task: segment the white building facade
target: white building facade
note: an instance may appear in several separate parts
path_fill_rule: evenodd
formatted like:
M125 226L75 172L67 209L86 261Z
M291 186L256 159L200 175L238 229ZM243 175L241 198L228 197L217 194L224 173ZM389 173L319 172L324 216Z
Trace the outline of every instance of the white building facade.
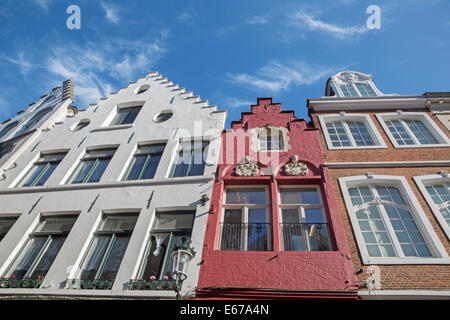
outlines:
M172 276L172 250L184 240L191 240L191 246L196 253L191 261L180 294L183 298L191 296L197 284L203 240L222 133L225 123L226 113L154 72L147 75L72 116L66 118L50 130L39 133L39 144L32 143L14 160L16 165L0 183L0 227L3 235L0 244L0 298L10 296L102 298L176 298Z

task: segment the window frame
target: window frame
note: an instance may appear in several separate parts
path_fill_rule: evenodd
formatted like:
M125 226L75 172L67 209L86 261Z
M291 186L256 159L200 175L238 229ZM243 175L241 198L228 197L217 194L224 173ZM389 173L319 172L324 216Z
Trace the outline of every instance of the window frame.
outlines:
M71 184L78 185L76 184L95 183L100 183L102 178L110 163L117 151L118 147L116 146L107 146L103 147L87 148L83 154L79 158L75 163L67 179L64 184ZM101 176L97 182L90 182L88 181L98 166L99 161L99 157L96 157L94 163L84 178L83 182L77 183L73 183L73 181L79 172L82 167L83 162L91 160L90 158L94 159L94 157L89 155L89 153L96 153L96 152L100 153L104 151L114 151L110 158L107 166L103 172Z
M118 106L116 111L109 124L110 127L124 126L128 126L133 125L142 109L143 106L139 104L135 105L125 106L120 107ZM126 114L121 118L120 119L119 114L123 111L127 109L131 109L135 110L136 109L139 108L132 122L124 123L123 122L128 116L129 115L131 111L126 112ZM121 120L121 122L117 124L118 120Z
M319 185L279 185L277 189L278 205L278 209L280 225L280 242L282 247L281 250L285 251L284 245L283 232L281 227L284 223L283 220L282 209L297 209L298 211L300 224L303 224L303 216L305 216L305 209L310 208L316 209L320 209L322 214L323 222L327 227L326 231L328 235L328 243L330 250L320 250L323 251L335 251L329 223L328 218L326 207L324 203L321 188ZM290 189L293 189L297 190L302 189L315 189L318 195L319 204L281 204L281 191ZM310 250L310 246L309 241L302 237L304 248L308 248L304 252L321 252L317 250Z
M120 181L127 181L148 180L155 179L163 155L166 149L167 145L167 141L162 142L147 142L137 143L133 151L131 156L128 161L124 171L121 177ZM151 147L154 146L164 146L162 151L160 153L160 159L154 175L152 178L142 179L142 175L147 168L149 164L149 160L151 159L151 153L143 153L138 150L141 148ZM146 154L146 159L140 170L138 178L133 180L129 180L128 177L135 164L136 160L136 155L140 155ZM157 153L152 153L155 154Z
M341 191L343 195L345 205L350 218L351 223L362 260L365 265L372 264L378 264L382 265L391 264L450 264L450 259L445 249L433 229L431 224L428 220L406 179L402 176L374 175L371 179L366 176L355 176L338 178ZM353 206L348 189L352 187L361 186L368 186L371 185L388 185L397 188L406 204L409 208L409 211L432 257L414 257L398 256L403 251L397 251L397 257L370 257L356 215L356 210ZM400 246L394 231L387 227L387 231L394 247ZM390 225L389 221L382 220L386 223Z
M79 217L79 212L72 212L68 213L57 213L40 215L36 223L33 224L33 228L25 234L22 244L18 249L13 252L11 261L8 264L4 271L9 276L15 271L11 269L22 254L23 250L27 249L28 245L32 239L41 238L47 238L39 250L38 254L37 254L26 273L22 277L23 279L28 278L33 274L47 251L54 238L64 237L65 238L47 271L49 271L60 252ZM72 217L75 219L70 231L62 231L58 232L48 231L47 232L37 231L39 227L43 224L46 218L69 218Z
M11 226L6 233L0 233L0 242L4 239L9 232L14 226L17 221L20 217L20 214L1 214L0 217L0 224L2 220L15 220L14 222Z
M381 135L377 129L374 123L368 114L352 114L336 114L318 115L319 122L323 132L327 146L329 150L340 150L363 149L373 149L388 148L384 141ZM369 146L357 146L355 140L348 126L347 121L363 122L375 145ZM333 122L337 122L337 121L341 122L352 145L350 146L333 146L331 138L327 127L327 123Z
M167 247L170 248L173 246L174 238L176 236L184 236L192 238L192 233L194 228L196 215L196 210L192 208L186 209L174 209L168 210L168 208L163 208L159 209L156 209L151 227L147 232L147 235L143 252L140 256L141 257L138 270L133 274L136 274L136 279L141 280L149 280L143 278L148 261L148 256L152 253L150 252L152 245L152 236L156 234L169 234L168 245ZM157 214L162 213L178 212L181 211L185 211L185 214L192 214L193 220L191 229L155 229L157 221ZM169 267L168 263L170 259L169 255L173 253L167 249L164 256L162 263L163 265L158 275L154 275L157 277L157 280L163 280L164 275ZM169 277L169 281L173 279Z
M429 116L426 112L402 112L400 111L395 113L379 113L375 114L375 115L383 129L385 133L388 137L395 149L396 148L419 148L442 147L450 147L450 140L442 131L438 126ZM427 128L430 133L439 143L435 144L421 144L409 127L409 126L405 124L404 120L417 120L421 122ZM400 145L397 141L388 127L385 121L389 121L390 120L396 120L400 121L403 127L407 132L415 143L416 144L410 145Z
M30 167L24 170L24 174L20 177L19 181L15 184L14 183L15 187L41 187L36 185L36 183L39 182L43 175L48 171L49 167L52 164L56 163L57 165L44 182L41 186L45 186L48 180L56 169L57 169L59 165L64 159L67 156L68 150L62 151L41 152L40 153L36 160L33 161ZM24 186L28 179L32 177L38 165L42 165L40 164L45 164L45 168L41 171L35 179L34 179L32 184L28 186ZM50 160L45 161L45 157L52 157L57 155L63 156L58 161L54 160Z
M267 235L266 233L267 245L267 250L261 252L273 251L272 234L272 228L270 190L269 186L265 185L249 185L232 185L224 186L221 214L219 222L219 226L223 226L225 215L225 211L228 209L241 209L241 224L248 224L249 213L249 209L265 209L266 213ZM264 189L266 204L226 204L227 192L229 190L238 190L241 189ZM240 250L227 250L221 249L223 233L221 228L219 228L219 235L217 238L216 250L224 251L243 252L248 252L248 230L246 229L247 232L241 232L240 246ZM254 252L260 252L259 250Z
M211 144L211 140L204 137L200 137L198 138L194 138L180 139L174 151L168 170L167 174L167 178L178 178L199 177L205 175L206 167L210 165L209 152L209 148ZM180 176L174 176L177 167L179 163L178 162L180 158L180 152L183 151L183 147L187 144L190 144L190 153L191 151L190 160L188 166L184 175ZM196 143L200 143L202 146L202 155L203 173L200 175L194 175L186 174L191 172L192 167L193 163L192 164L193 156L195 159L195 153L196 149L192 147ZM206 144L205 148L202 144Z
M426 187L439 184L443 184L450 189L450 175L431 174L433 175L414 176L413 178L422 195L425 199L433 214L449 240L450 238L450 227L443 216L438 205L434 201L426 188Z
M77 260L76 269L74 280L85 281L98 281L102 275L106 264L110 256L112 248L115 242L115 240L118 236L116 234L120 236L129 236L129 239L114 279L111 283L114 283L116 279L124 258L129 247L129 243L134 232L140 215L140 211L130 210L125 211L102 212L99 216L86 242L81 255ZM108 242L95 274L94 279L81 279L82 274L94 248L94 243L98 236L109 236ZM103 224L109 216L113 216L115 215L125 215L136 216L136 221L132 230L120 229L100 230ZM69 275L69 279L73 271Z

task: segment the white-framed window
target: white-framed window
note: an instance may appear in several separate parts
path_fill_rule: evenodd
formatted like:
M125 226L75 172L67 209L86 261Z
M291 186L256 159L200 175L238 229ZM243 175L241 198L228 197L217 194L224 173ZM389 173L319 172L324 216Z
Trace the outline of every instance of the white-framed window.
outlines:
M416 176L413 178L436 218L449 239L450 239L450 176L447 174L439 175L441 174L436 174L432 175Z
M7 277L14 277L18 279L36 279L45 277L53 262L60 250L78 217L78 214L63 214L57 215L42 216L36 228L29 235L20 251L6 271Z
M138 144L131 161L124 175L123 180L132 180L153 179L157 169L166 145L165 143L160 143L156 144Z
M63 159L68 152L42 152L37 160L33 163L32 167L28 170L24 176L17 185L19 187L26 187L43 186L47 180Z
M4 238L9 231L18 219L19 217L19 215L0 215L0 242Z
M364 264L445 264L450 263L450 259L421 208L409 185L404 177L376 175L371 178L362 176L339 178L340 186L362 258Z
M271 251L271 233L269 195L269 189L265 186L231 186L225 188L224 197L223 209L220 226L219 250L249 251Z
M369 82L350 82L341 84L335 86L340 96L345 97L358 97L373 96L377 96L379 95Z
M327 145L328 149L350 149L383 148L387 147L369 115L361 114L332 114L330 115L319 115L319 121L321 125Z
M426 113L416 112L399 112L395 113L385 113L375 114L378 120L395 148L428 147L446 147L450 146L450 141L445 134L441 131L437 125Z
M193 139L187 139L180 141L175 158L173 161L169 174L169 177L178 177L199 176L204 174L205 166L207 163L209 141L205 140Z
M285 251L331 251L333 247L324 206L319 186L279 186L279 194L280 225L283 249Z
M288 131L288 129L283 127L275 127L270 124L266 124L264 127L251 129L253 133L252 144L252 149L258 152L282 152L286 151L290 149Z

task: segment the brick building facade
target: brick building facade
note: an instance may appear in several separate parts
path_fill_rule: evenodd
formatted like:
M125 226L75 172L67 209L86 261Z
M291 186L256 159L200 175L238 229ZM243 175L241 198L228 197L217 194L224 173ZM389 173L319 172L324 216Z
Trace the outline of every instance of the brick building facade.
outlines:
M450 297L449 225L450 221L450 133L444 116L450 109L450 93L430 93L414 96L386 95L377 89L370 76L355 72L341 72L328 80L325 97L308 99L308 109L313 127L320 129L320 143L325 155L325 165L329 171L360 288L359 292L360 298L387 298Z

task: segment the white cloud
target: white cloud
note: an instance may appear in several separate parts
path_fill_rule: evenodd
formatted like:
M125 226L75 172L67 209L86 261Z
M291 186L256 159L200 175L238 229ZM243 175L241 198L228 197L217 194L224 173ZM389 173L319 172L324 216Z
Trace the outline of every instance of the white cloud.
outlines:
M268 21L265 17L257 16L251 16L246 22L249 24L264 24L268 23Z
M47 11L51 2L53 1L51 0L33 0L34 3L40 7L45 11Z
M251 101L237 98L233 97L228 97L224 100L223 105L226 107L235 108L245 106L249 106L255 103L253 102L255 101Z
M333 24L322 21L316 18L309 14L305 13L301 11L298 11L291 16L294 22L300 23L305 25L312 31L318 30L319 31L323 31L333 35L339 38L345 38L350 37L356 35L363 34L369 30L364 26L358 27L354 26L348 27L343 27Z
M24 52L19 52L16 58L5 57L3 58L11 63L16 64L19 68L22 75L26 78L28 72L33 66L30 62L26 61L24 57Z
M84 105L97 102L99 98L108 96L112 90L114 83L118 83L121 87L127 84L131 81L135 81L137 77L149 71L155 64L165 51L159 43L159 38L153 41L112 39L95 45L89 44L84 46L72 45L60 46L50 51L53 53L46 60L45 69L54 77L56 76L60 80L71 79L75 85L75 96L77 101Z
M261 89L276 92L287 89L293 85L308 85L313 83L324 77L336 72L339 68L324 67L324 66L309 64L299 61L295 61L287 64L283 64L277 61L272 61L258 70L254 75L244 74L228 74L230 81L234 83L242 84L254 89Z
M118 23L120 19L119 14L118 16L119 7L118 7L114 5L105 3L106 2L101 2L101 5L104 10L105 10L105 18L111 22L114 23Z

